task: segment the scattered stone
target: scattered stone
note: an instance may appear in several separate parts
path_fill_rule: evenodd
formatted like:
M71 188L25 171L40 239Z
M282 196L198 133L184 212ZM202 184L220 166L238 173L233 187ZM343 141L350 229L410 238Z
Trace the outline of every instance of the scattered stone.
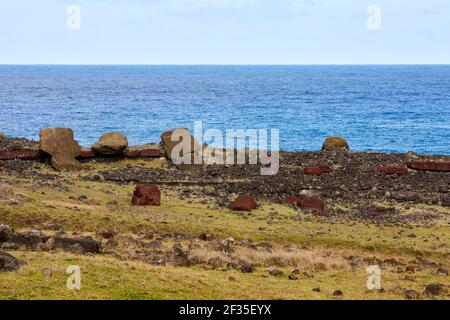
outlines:
M119 132L108 132L100 137L99 141L92 146L92 148L95 152L97 154L108 156L119 155L123 153L128 146L128 141L125 135Z
M295 274L291 273L290 275L289 273L288 279L291 280L298 280L298 276Z
M314 287L312 291L316 292L320 292L321 290L321 288L320 287L316 287L315 289Z
M233 277L231 276L227 279L231 282L235 282L237 280Z
M239 260L238 266L241 272L246 273L252 273L255 269L255 265L252 263L242 260L240 262Z
M325 210L325 203L321 199L314 197L307 197L309 198L300 199L297 203L297 205L304 209L311 210L319 212L324 212Z
M415 267L411 265L410 265L405 268L405 272L411 273L415 273Z
M421 297L420 293L414 290L407 290L404 292L404 296L406 300L417 300L421 298Z
M424 294L431 297L446 293L448 292L448 289L442 284L436 283L432 283L434 284L428 284L425 289Z
M294 268L291 272L291 273L296 275L300 274L300 269L296 268Z
M322 150L331 151L335 152L341 150L349 150L349 146L346 140L343 138L339 136L331 136L333 137L328 137L324 142L322 149Z
M304 173L307 175L316 175L318 176L323 174L330 173L332 172L332 168L330 166L326 165L319 165L321 166L313 167L308 167L304 168Z
M26 264L24 261L19 260L13 256L5 252L0 252L0 272L10 272L18 270L20 267Z
M70 250L77 251L83 254L86 253L100 253L101 249L101 243L95 240L88 236L89 237L76 238L72 238L54 237L54 246L57 248L61 248L65 250Z
M270 268L268 271L271 276L282 276L284 273L280 270L276 268Z
M7 225L0 224L0 243L7 242L13 239L13 232L11 228Z
M339 297L343 296L343 292L340 290L335 290L333 294L333 296L338 297Z
M236 211L247 211L249 212L257 208L256 202L252 196L250 195L239 195L230 205L230 209Z
M106 239L110 239L114 238L115 234L115 232L113 231L103 231L99 233L102 238Z
M174 259L174 264L177 266L182 266L186 267L190 266L190 262L188 256L188 251L184 249L180 243L178 242L176 242L173 247Z
M51 163L56 170L76 170L80 168L80 163L75 158L81 154L81 149L77 141L74 140L74 135L72 129L68 128L49 128L40 130L40 149L51 156Z
M12 241L18 244L27 246L29 248L33 248L37 245L42 242L42 235L41 231L37 230L30 230L32 231L28 231L21 233L14 233Z
M43 268L41 271L42 275L47 278L48 278L52 277L53 273L51 269L49 268Z
M134 205L145 206L149 205L150 206L160 206L161 202L161 192L158 186L151 184L138 184L135 188L132 198L132 204Z
M145 244L144 246L147 248L158 248L162 246L162 242L158 240L154 240L150 242Z
M397 166L381 165L378 168L378 172L386 174L391 174L404 175L408 173L408 168L404 167Z
M449 275L449 272L447 268L441 267L437 270L438 275L447 276Z

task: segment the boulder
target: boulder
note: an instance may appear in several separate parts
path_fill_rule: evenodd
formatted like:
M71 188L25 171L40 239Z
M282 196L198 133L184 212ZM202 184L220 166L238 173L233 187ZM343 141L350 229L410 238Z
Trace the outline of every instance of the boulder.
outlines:
M323 145L322 150L328 151L332 151L334 152L342 150L349 150L349 145L346 140L342 137L338 136L327 137Z
M284 198L287 204L298 206L304 209L309 210L316 211L321 213L325 211L325 202L320 199L316 197L307 197L300 199L289 195Z
M38 244L42 242L43 235L42 234L40 230L30 230L20 233L13 233L13 237L12 242L22 245L23 245L29 248L35 248Z
M248 262L244 260L240 260L237 266L242 273L251 273L256 269L255 264Z
M421 298L421 297L420 293L414 290L407 290L404 292L404 296L406 300L417 300Z
M325 210L325 203L321 199L314 197L309 197L307 198L301 199L298 203L298 205L302 208L315 211L322 212Z
M184 128L179 128L170 131L164 132L161 136L162 145L165 155L169 160L176 165L181 169L186 168L190 168L195 167L194 158L194 154L199 151L202 147L194 138L190 133L188 129ZM183 143L181 146L177 147L179 143ZM185 148L181 148L184 144ZM188 161L181 161L185 159Z
M13 239L13 232L11 228L7 225L0 224L0 243L7 242Z
M448 288L445 285L437 283L432 283L434 284L428 284L425 289L424 294L430 297L433 297L438 295L447 293L448 292Z
M13 256L5 252L0 252L0 272L9 272L18 270L20 267L26 264L24 261L19 260Z
M251 211L255 209L256 209L256 202L252 196L250 195L239 195L230 205L230 209L236 211Z
M68 128L48 128L40 130L40 149L51 156L51 163L56 170L74 170L79 169L80 163L75 158L81 154L81 149L78 143L74 138L72 129Z
M128 141L126 137L122 133L118 132L108 132L100 137L99 141L92 146L92 149L97 153L101 155L111 156L116 155L121 155L125 150L128 146Z
M161 193L159 187L155 185L151 184L138 184L135 188L132 199L132 205L148 206L146 205L155 206L159 206L161 201Z
M88 237L76 238L72 238L56 237L52 238L54 243L54 247L59 248L66 250L76 250L80 253L99 253L101 250L101 243L91 238L93 237L86 236Z

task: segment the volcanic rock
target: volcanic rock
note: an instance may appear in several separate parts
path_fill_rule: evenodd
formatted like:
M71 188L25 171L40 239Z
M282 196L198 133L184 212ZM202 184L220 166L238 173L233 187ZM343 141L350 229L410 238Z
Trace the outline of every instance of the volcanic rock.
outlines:
M159 187L155 185L151 184L138 184L135 188L132 199L132 205L139 205L143 206L147 205L154 206L159 206L161 201L161 193Z
M54 237L54 246L62 248L66 250L71 250L76 249L82 253L99 253L101 250L101 243L95 240L88 236L89 237L76 238L72 238Z
M450 161L441 161L443 162L437 161L410 161L412 162L407 162L406 165L411 169L417 170L432 171L437 171L450 172Z
M327 173L331 173L332 171L331 167L330 167L327 165L319 165L321 166L311 167L305 167L304 172L305 174L310 175L321 175Z
M239 195L230 205L230 209L236 211L249 211L249 212L255 209L256 209L256 202L252 196L250 195Z
M128 141L124 134L117 132L108 132L100 137L99 141L92 146L92 148L96 153L107 156L118 155L122 154L128 146Z
M165 155L172 163L178 166L182 169L185 168L189 168L194 165L194 154L200 151L202 147L194 138L190 133L188 129L184 128L178 128L173 130L165 132L161 135L162 144ZM181 143L181 145L177 145Z
M322 149L322 150L331 151L335 152L341 150L349 150L349 146L346 140L343 138L339 136L331 136L333 137L328 137L324 142Z
M424 294L430 296L434 296L449 292L448 291L448 289L442 284L435 283L433 284L428 284L425 289Z
M408 168L399 166L380 165L377 170L381 173L388 174L394 174L403 175L408 173Z
M0 252L0 272L9 272L18 270L20 267L26 264L24 261L19 260L13 256L5 252Z
M0 243L7 242L11 240L13 236L13 232L11 228L7 225L0 224Z
M80 163L75 158L81 154L81 149L77 141L75 141L72 129L68 128L48 128L40 130L40 150L41 150L47 153L51 156L51 162L56 170L74 170L79 169Z

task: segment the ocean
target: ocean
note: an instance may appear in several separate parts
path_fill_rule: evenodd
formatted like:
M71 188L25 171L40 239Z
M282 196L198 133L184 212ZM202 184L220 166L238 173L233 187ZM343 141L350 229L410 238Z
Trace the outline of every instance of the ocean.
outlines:
M450 65L296 66L44 66L14 66L2 65L0 69L0 131L8 135L37 139L40 128L48 127L72 127L81 146L90 146L106 131L122 131L132 145L159 142L159 136L163 131L178 127L194 128L194 121L203 121L203 129L280 129L280 149L292 151L319 150L326 136L341 135L347 139L353 151L410 152L450 155Z

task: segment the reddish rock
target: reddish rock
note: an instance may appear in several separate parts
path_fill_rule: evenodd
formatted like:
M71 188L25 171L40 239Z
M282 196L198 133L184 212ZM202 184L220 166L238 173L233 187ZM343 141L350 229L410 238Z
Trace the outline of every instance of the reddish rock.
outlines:
M158 206L160 205L161 193L159 187L155 185L151 184L138 184L135 189L133 194L132 201L132 205L145 205Z
M124 156L128 158L138 158L140 155L140 151L138 150L128 150L124 152Z
M388 174L394 174L403 175L408 173L408 168L399 166L381 165L378 167L378 171L381 173Z
M305 198L298 201L297 205L304 209L312 210L314 211L323 212L325 209L325 203L321 199L314 197L307 197L309 198Z
M155 149L144 149L139 151L139 155L142 157L151 157L156 158L161 156L161 152L159 148Z
M16 159L31 160L35 160L44 157L45 155L46 154L39 150L12 150L10 151L0 151L0 160L11 160Z
M319 165L321 166L311 167L307 167L304 169L304 173L308 175L321 175L326 173L330 173L332 172L332 168L330 166L326 165Z
M304 209L311 210L323 213L325 209L325 202L320 199L316 197L308 197L301 199L300 199L289 195L285 197L285 201L289 204L298 206Z
M410 169L419 170L434 171L438 171L449 172L450 170L450 162L448 161L443 162L435 161L414 161L412 162L407 162L406 164Z
M289 204L292 205L298 205L298 204L300 200L295 197L289 195L285 197L285 201Z
M79 156L77 157L80 158L86 159L90 158L94 158L95 157L95 153L94 151L90 149L89 150L83 149L85 150L81 150L81 152Z
M236 211L251 211L255 209L256 209L256 202L252 196L250 195L239 195L230 205L230 209Z

